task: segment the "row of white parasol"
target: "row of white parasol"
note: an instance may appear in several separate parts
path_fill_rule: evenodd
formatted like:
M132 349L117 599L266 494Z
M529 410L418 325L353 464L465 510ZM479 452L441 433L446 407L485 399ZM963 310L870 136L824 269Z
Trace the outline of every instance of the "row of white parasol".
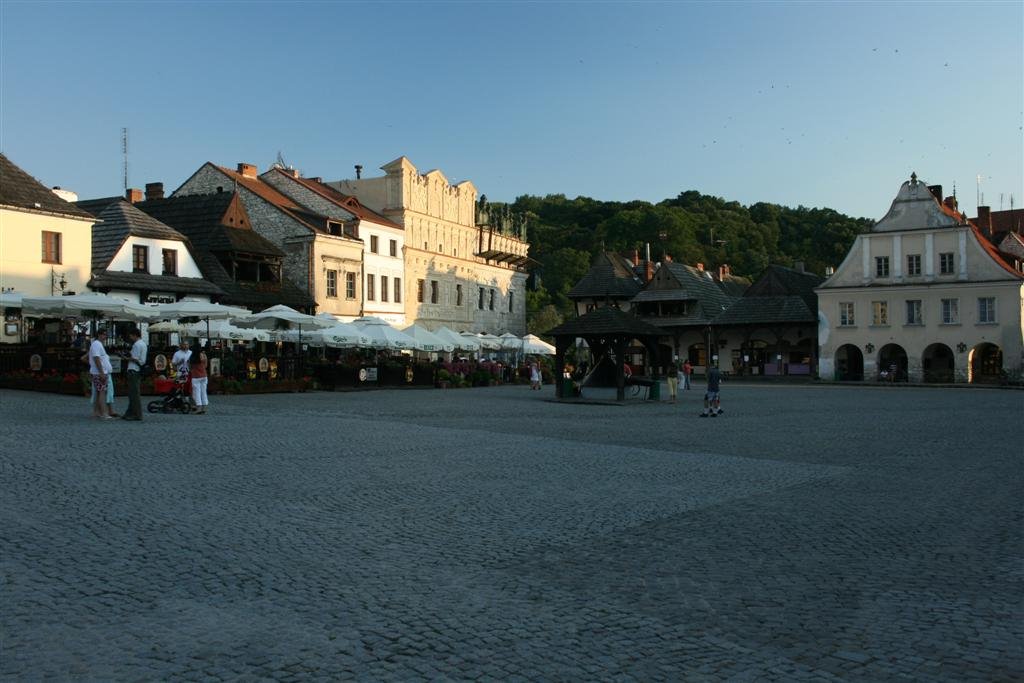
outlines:
M24 315L86 318L151 322L150 330L182 333L191 336L202 336L202 325L183 323L183 319L197 319L205 321L206 338L267 341L278 340L341 348L364 348L437 352L468 351L472 352L505 351L528 354L553 354L555 348L533 335L520 338L508 333L499 336L466 332L458 333L444 326L432 331L414 324L400 330L381 318L367 316L345 323L328 314L312 316L283 305L274 306L254 314L243 308L190 299L164 304L146 305L103 294L41 297L23 297L14 293L4 293L0 306L21 308Z

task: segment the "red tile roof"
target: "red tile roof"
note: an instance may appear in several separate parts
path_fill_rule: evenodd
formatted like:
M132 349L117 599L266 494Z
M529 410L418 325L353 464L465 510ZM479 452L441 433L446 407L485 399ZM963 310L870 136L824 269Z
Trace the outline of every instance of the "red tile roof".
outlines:
M214 166L221 172L240 185L286 213L296 221L317 232L324 232L324 226L318 226L312 223L303 216L309 214L308 210L300 206L270 185L256 178L246 176L236 171L220 166Z
M1012 265L1008 263L996 247L985 237L977 226L972 223L968 223L978 242L990 257L1001 267L1012 274L1020 278L1024 279L1024 273L1015 269Z
M403 230L402 226L361 204L356 197L345 194L326 184L310 178L296 177L279 169L274 169L283 175L332 202L361 219L371 221L378 224Z

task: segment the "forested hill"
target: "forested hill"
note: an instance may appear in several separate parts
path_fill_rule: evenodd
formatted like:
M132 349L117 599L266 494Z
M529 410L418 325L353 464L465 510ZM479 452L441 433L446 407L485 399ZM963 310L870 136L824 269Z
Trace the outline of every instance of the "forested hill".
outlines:
M702 261L710 270L727 263L735 274L755 279L769 263L791 266L801 260L808 271L823 274L827 266L839 266L857 234L869 230L874 220L846 216L830 209L792 208L762 202L749 206L689 190L655 205L645 201L609 202L580 197L570 200L563 195L521 196L510 206L513 211L529 215L528 237L531 256L539 262L542 287L530 300L532 312L549 303L563 313L569 311L565 294L588 269L594 253L600 249L625 252L650 244L652 259L659 260L666 252L676 261L692 264Z

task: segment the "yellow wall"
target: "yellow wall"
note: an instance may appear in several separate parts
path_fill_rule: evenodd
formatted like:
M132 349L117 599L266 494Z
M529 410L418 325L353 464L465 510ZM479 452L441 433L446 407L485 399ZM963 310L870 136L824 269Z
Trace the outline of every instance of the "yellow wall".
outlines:
M0 207L0 289L7 290L12 289L27 296L47 296L61 293L59 289L51 290L51 273L55 273L58 281L63 276L67 283L65 291L79 293L87 292L86 284L90 278L91 252L91 229L94 221ZM61 234L61 264L43 263L42 258L42 231L57 232Z

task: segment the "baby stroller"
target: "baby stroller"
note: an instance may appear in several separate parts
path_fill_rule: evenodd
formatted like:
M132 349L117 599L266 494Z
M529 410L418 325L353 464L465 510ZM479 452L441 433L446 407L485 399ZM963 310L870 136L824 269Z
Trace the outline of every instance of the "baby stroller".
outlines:
M188 415L194 408L191 396L191 382L188 374L174 379L164 379L158 378L154 380L154 389L162 394L162 398L151 401L146 405L149 413L168 413L179 412Z

